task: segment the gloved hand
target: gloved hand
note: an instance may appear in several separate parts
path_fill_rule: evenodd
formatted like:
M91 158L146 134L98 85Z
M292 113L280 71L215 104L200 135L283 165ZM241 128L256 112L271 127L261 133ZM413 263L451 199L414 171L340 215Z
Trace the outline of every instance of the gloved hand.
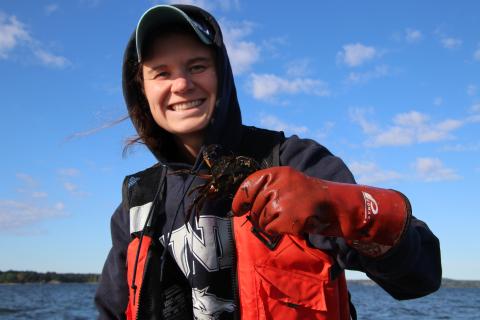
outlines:
M252 224L270 234L287 234L302 235L306 233L314 233L326 236L343 237L352 246L365 255L374 256L379 256L387 251L398 242L407 226L411 215L410 205L407 198L397 191L360 185L331 182L307 176L291 167L274 167L255 172L251 175L241 184L234 197L231 210L238 216L249 213L249 218Z

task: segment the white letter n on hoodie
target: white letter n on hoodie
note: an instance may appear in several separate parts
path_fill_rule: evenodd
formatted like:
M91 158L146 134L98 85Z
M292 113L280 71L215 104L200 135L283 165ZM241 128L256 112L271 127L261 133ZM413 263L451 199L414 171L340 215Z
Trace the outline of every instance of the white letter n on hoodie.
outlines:
M188 252L209 272L217 271L220 269L232 267L232 249L231 247L233 235L228 232L231 230L231 220L228 218L222 218L215 216L200 216L194 233L189 222L188 227L185 225L173 231L169 243L176 261L187 278L190 272ZM164 236L162 236L159 241L165 246Z

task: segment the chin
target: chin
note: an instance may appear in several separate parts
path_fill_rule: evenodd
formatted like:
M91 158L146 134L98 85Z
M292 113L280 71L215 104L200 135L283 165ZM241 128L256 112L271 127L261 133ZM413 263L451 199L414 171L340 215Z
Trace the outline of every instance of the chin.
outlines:
M186 126L179 128L177 128L170 133L172 133L176 135L196 135L198 134L202 136L207 126L206 124L200 124L196 126Z

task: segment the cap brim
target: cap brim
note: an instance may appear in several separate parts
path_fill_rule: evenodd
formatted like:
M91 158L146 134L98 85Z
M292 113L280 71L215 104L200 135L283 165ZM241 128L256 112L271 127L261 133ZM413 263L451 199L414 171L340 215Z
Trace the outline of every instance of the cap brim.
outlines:
M142 59L142 51L144 42L147 36L151 31L164 25L183 25L192 28L202 42L208 45L212 44L212 40L209 36L209 31L193 20L185 13L181 10L173 6L167 5L158 5L147 10L142 16L137 24L136 33L136 47L139 63Z

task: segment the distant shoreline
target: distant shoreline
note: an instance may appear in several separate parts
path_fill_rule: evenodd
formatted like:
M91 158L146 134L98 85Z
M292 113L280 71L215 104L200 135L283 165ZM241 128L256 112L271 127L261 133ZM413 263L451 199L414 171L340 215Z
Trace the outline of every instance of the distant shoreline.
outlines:
M21 271L9 270L4 272L0 271L0 284L24 284L41 283L50 284L73 283L98 283L101 274L87 273L63 273L49 272L43 273L31 271ZM442 288L480 288L480 280L457 280L446 278L442 278ZM367 280L346 280L349 284L369 286L377 285L371 280L365 279Z
M443 278L441 287L444 288L480 288L480 280L456 280L447 278ZM348 280L346 281L350 284L365 285L365 286L376 285L372 280Z
M0 271L0 284L18 284L41 283L53 284L66 283L98 283L100 275L91 273L63 273L49 272L43 273L31 271L21 271L9 270L4 272Z

